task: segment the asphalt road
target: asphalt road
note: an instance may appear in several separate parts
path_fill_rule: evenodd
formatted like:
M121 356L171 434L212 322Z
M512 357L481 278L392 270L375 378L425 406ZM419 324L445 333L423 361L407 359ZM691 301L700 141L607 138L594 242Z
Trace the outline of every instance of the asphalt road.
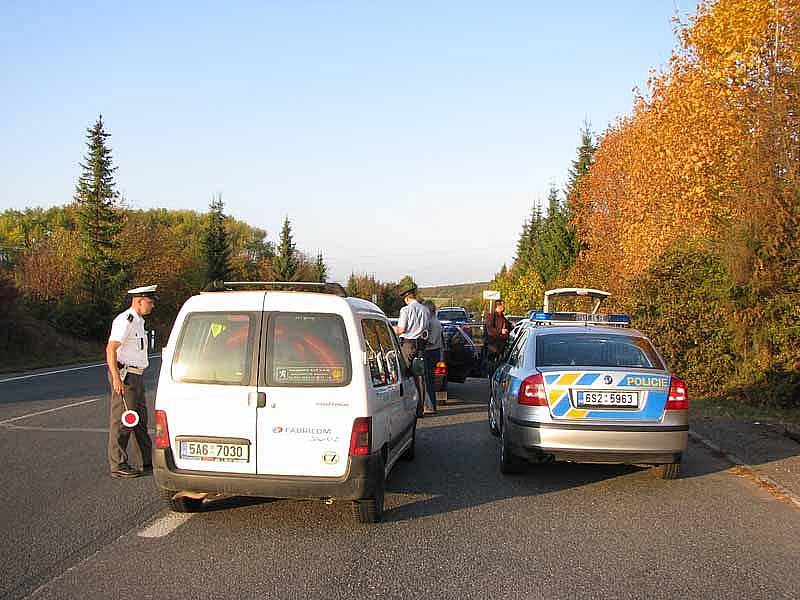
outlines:
M797 598L800 587L800 511L726 470L726 465L699 446L691 445L682 480L664 482L651 470L630 467L563 464L532 466L521 476L502 476L497 469L498 442L489 434L485 418L486 381L473 379L449 389L454 400L438 416L420 421L416 461L398 464L388 481L386 522L370 526L354 524L349 504L221 498L209 502L202 513L177 517L165 510L151 477L120 481L109 477L105 460L107 408L103 368L95 367L23 379L0 376L0 459L2 473L0 531L0 597L31 598L301 598L435 597L444 598L618 598L666 597ZM148 376L150 400L154 398L155 359Z

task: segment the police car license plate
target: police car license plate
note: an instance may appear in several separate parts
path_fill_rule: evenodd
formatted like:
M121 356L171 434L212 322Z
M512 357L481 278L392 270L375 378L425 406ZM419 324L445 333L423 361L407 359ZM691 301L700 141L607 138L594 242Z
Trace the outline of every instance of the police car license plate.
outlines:
M181 458L196 460L230 462L249 462L249 445L243 444L221 443L217 443L197 441L181 441L180 446L180 450Z
M610 408L638 408L639 404L639 392L603 391L578 391L577 396L577 406L580 408L593 408L597 407Z

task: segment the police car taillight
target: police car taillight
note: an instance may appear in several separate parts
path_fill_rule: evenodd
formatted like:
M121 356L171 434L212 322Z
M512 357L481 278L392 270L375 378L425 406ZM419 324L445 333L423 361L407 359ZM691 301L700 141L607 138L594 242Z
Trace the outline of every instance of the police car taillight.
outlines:
M156 448L165 449L170 448L170 443L166 412L162 410L155 410L155 438L154 443Z
M435 366L433 372L434 375L446 375L447 373L447 367L445 362L443 361L438 361Z
M547 397L542 374L538 373L526 378L522 383L518 398L518 403L522 405L533 406L548 406Z
M675 376L671 377L670 385L666 407L667 410L687 410L689 406L687 387L685 382Z
M366 455L370 455L371 441L372 417L359 417L354 420L351 437L349 453L351 456Z

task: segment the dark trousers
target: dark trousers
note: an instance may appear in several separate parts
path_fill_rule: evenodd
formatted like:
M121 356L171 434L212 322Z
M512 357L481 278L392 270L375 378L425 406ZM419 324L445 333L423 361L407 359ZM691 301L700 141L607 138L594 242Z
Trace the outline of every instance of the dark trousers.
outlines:
M434 377L434 370L436 363L440 360L441 354L441 349L426 349L424 352L425 366L426 388L425 409L433 411L437 410Z
M401 337L401 351L410 370L413 358L418 355L424 357L424 351L418 350L419 346L418 340L412 340ZM413 376L418 393L417 415L422 417L423 411L423 399L425 395L425 386L424 377Z
M108 445L107 453L109 465L112 471L123 465L128 464L129 456L127 450L129 439L133 432L141 458L142 466L152 465L152 444L148 431L148 415L143 380L143 376L128 372L124 381L124 404L122 396L114 392L112 387L110 402L110 415ZM121 415L126 410L125 405L128 409L136 411L139 416L139 423L132 429L121 424ZM111 385L112 379L109 371L107 377Z

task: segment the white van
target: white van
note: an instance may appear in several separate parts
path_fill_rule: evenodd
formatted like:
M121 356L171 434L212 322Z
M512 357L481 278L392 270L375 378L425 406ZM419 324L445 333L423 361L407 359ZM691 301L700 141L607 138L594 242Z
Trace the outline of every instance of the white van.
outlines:
M208 292L192 297L182 306L163 354L155 408L154 475L172 510L183 512L199 510L206 495L216 493L262 497L352 500L356 519L372 523L382 518L385 478L398 458L413 459L415 445L417 390L386 316L376 305L360 299L346 298L341 286L333 284L340 295L330 294L331 284L291 284L291 289L321 289L317 292L269 290L271 283L225 284L226 291Z

